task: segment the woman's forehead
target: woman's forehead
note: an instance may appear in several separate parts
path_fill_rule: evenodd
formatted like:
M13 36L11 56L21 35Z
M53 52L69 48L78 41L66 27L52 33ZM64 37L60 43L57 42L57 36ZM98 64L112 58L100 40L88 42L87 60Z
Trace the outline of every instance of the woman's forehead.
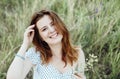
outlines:
M52 22L52 20L49 15L45 15L40 19L39 19L37 23L36 23L39 28L43 28L42 27L46 26Z

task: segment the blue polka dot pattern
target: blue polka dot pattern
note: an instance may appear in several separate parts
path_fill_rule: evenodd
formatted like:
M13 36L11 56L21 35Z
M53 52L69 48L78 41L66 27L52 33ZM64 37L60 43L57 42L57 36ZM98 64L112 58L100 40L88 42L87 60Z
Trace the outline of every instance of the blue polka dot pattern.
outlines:
M33 79L75 79L73 75L73 69L69 69L69 70L63 73L60 73L55 67L50 64L46 65L41 64L40 53L38 52L36 52L35 48L31 47L33 48L28 49L28 51L26 53L25 58L29 58L31 62L36 66L34 68L33 66L34 72Z

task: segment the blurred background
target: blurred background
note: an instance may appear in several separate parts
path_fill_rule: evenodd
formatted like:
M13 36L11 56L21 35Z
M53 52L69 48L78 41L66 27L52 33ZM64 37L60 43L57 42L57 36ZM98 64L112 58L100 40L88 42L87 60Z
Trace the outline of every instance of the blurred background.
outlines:
M87 79L120 79L120 4L120 0L0 0L0 79L5 79L6 77L6 73L10 65L22 42L24 31L29 25L30 23L31 17L34 12L39 11L43 9L50 9L55 11L61 18L65 23L66 24L69 31L70 31L71 37L72 42L76 45L81 45L83 50L85 53L86 61L86 65L85 72ZM26 79L32 79L32 69L31 72L28 74Z

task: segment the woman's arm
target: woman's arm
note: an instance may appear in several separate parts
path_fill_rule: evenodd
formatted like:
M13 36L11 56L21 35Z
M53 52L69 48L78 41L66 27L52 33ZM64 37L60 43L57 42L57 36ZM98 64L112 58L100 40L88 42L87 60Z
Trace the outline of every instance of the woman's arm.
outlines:
M79 49L79 56L77 64L76 68L77 66L77 71L76 71L74 76L78 79L86 79L84 72L85 64L85 58L83 50L80 48Z
M24 60L21 58L16 56L10 66L7 73L7 79L24 79L27 74L30 70L32 66L32 62L31 64L30 60L26 59ZM22 45L17 54L18 55L24 57L25 57L25 55L26 49L24 45Z
M29 46L32 42L34 35L34 30L33 29L34 25L30 25L32 26L29 26L26 30L24 34L24 38L23 43L20 48L17 54L17 57L16 55L10 66L7 73L7 79L24 79L27 74L30 70L33 65L32 64L29 59L26 58L25 60L21 58L24 58L25 57L25 53Z

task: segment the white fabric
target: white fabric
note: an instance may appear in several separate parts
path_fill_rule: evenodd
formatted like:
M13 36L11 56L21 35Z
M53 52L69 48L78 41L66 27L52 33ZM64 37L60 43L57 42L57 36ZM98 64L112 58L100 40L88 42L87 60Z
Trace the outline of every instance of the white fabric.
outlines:
M55 67L50 64L46 65L42 65L41 62L40 56L39 52L36 52L35 48L30 48L26 53L25 58L29 58L31 62L36 66L34 68L33 66L34 72L33 79L76 79L74 78L73 77L73 69L69 69L69 70L63 73L60 73Z

